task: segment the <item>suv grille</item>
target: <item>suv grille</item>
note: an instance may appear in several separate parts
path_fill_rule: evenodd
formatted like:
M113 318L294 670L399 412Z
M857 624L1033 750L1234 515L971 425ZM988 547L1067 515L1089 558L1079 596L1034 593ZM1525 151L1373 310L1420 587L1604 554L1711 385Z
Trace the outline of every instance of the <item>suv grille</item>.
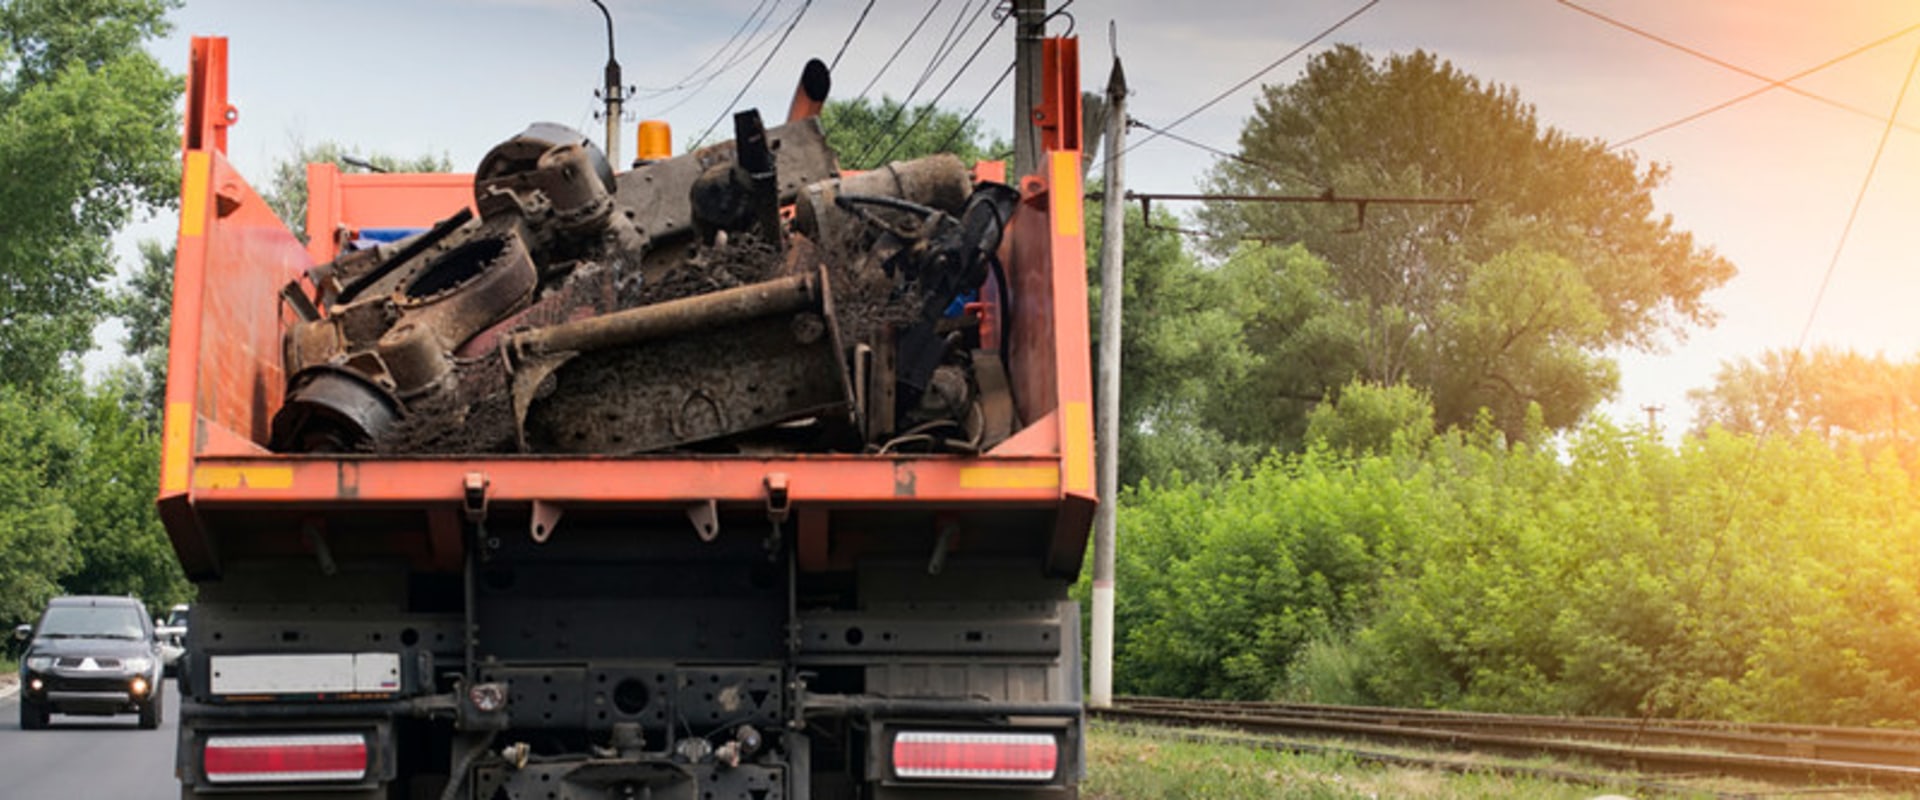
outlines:
M86 659L82 657L61 657L56 660L55 665L60 668L75 669L80 668ZM94 666L103 669L120 669L120 660L115 658L93 658Z

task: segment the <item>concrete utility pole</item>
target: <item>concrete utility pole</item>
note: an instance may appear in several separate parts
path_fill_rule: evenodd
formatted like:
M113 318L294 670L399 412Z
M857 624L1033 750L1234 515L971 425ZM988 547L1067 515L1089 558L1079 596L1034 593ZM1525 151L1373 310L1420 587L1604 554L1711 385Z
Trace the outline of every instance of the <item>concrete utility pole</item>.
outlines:
M1013 0L1016 39L1015 68L1015 117L1012 132L1015 149L1013 173L1009 176L1017 183L1019 177L1037 172L1042 151L1040 130L1034 123L1034 110L1043 100L1043 45L1046 11L1045 0Z
M1126 83L1121 63L1116 55L1106 92L1107 112L1105 142L1100 327L1097 406L1099 461L1099 504L1096 511L1092 587L1093 610L1091 640L1092 657L1089 705L1098 708L1111 707L1114 628L1114 588L1116 529L1121 350L1122 337L1123 263L1125 200L1123 158L1126 129Z
M601 0L591 0L602 13L606 20L608 48L608 59L604 68L603 87L599 94L605 106L604 112L606 129L604 143L605 154L611 168L617 172L623 169L620 159L620 144L624 97L622 85L623 80L621 68L615 57L613 20L610 13Z

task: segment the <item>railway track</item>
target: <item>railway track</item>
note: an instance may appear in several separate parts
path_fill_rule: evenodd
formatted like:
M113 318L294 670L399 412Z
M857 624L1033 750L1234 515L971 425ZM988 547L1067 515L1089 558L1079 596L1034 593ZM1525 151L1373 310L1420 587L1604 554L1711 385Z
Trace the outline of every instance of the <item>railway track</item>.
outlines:
M1114 708L1091 710L1095 718L1170 726L1226 729L1268 736L1310 737L1494 754L1522 758L1546 756L1636 772L1691 776L1714 775L1800 785L1840 785L1903 788L1920 787L1920 734L1910 731L1813 726L1755 725L1604 718L1575 718L1276 703L1244 703L1134 697L1118 699Z

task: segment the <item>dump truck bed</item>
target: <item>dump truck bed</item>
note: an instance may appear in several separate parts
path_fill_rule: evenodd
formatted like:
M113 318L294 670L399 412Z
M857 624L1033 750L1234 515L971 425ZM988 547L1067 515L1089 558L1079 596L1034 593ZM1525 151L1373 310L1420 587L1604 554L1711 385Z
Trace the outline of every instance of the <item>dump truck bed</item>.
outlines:
M1011 224L1005 269L1012 303L1003 303L1008 375L1021 426L1013 436L981 455L819 454L756 456L689 454L613 456L535 455L442 456L285 454L269 451L271 421L286 397L281 336L297 318L280 293L310 267L333 256L334 232L364 227L425 226L472 202L471 175L350 175L323 166L311 172L311 243L303 244L281 223L225 155L226 132L233 119L225 94L225 40L197 42L188 113L166 406L160 505L167 531L188 574L197 579L220 575L224 563L259 555L352 553L406 558L422 571L453 571L461 564L460 524L488 511L523 520L537 539L560 515L614 510L690 515L691 521L753 512L793 521L802 570L826 569L857 554L859 547L827 536L833 514L860 513L875 521L861 536L884 537L887 515L984 516L1044 555L1049 572L1069 575L1078 569L1094 501L1080 154L1076 131L1056 130L1040 174L1016 182L1022 197Z

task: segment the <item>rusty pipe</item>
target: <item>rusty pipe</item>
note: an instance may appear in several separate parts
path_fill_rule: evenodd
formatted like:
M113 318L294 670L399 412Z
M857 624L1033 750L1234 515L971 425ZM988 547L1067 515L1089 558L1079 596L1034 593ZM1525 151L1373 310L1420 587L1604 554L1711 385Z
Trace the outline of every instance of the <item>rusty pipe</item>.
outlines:
M514 334L508 344L517 359L530 359L552 354L590 351L645 342L776 314L819 307L821 294L819 276L800 274L680 299L676 299Z
M791 123L817 116L821 113L831 87L830 71L826 64L816 58L808 61L796 86L795 92L790 104L788 116L786 122Z

